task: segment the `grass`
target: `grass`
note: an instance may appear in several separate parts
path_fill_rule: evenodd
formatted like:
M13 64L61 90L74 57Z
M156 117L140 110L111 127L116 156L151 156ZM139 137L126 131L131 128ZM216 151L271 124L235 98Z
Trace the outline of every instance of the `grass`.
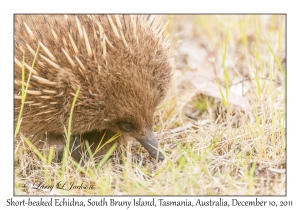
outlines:
M286 195L286 179L285 98L286 77L285 62L285 16L281 15L264 16L256 15L231 16L223 15L181 16L167 16L172 19L166 29L172 40L176 67L173 83L167 98L157 109L155 115L155 131L167 158L163 163L157 163L149 158L147 153L135 140L118 149L122 152L116 158L107 160L109 154L101 162L95 162L90 153L90 161L83 167L72 161L66 150L62 164L51 163L53 151L46 153L35 150L26 137L16 132L15 155L15 194L38 195ZM185 76L185 72L192 72L198 77L205 77L208 81L212 81L220 98L202 94ZM49 186L66 183L65 188L70 188L73 182L77 184L93 185L96 189L74 189L70 190L52 189L40 190L24 187L24 183L42 183ZM232 104L228 96L233 92L244 98L250 105L249 111ZM136 153L140 154L140 161L132 162L132 156ZM109 153L114 152L114 146ZM68 137L72 130L68 130Z

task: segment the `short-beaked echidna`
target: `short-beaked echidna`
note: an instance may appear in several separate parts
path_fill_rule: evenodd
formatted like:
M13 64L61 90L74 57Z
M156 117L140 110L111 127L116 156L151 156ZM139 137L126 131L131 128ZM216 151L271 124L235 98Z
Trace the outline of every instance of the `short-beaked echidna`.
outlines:
M17 122L21 106L22 84L22 57L25 56L25 84L31 70L31 76L26 95L25 105L23 111L20 131L33 141L46 140L51 145L57 145L57 151L61 153L65 140L65 129L68 125L73 99L80 85L80 90L73 113L72 126L73 146L78 144L77 137L81 136L89 142L93 150L97 147L104 132L109 137L116 133L121 133L123 141L133 137L140 142L153 158L164 159L163 154L157 152L158 142L153 132L153 118L155 109L165 96L170 82L173 69L168 41L163 35L165 23L155 16L147 15L14 15L14 84L15 126ZM80 161L81 153L78 149L71 155ZM31 67L38 45L40 46L34 67ZM97 154L101 155L106 154L109 144Z

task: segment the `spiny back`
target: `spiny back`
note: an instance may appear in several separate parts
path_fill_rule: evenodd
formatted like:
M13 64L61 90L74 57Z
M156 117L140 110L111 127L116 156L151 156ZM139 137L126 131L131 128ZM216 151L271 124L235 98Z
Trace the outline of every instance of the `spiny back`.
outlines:
M67 125L72 102L77 89L81 86L73 116L73 133L79 133L96 129L104 129L108 128L119 133L116 123L120 121L132 122L136 127L137 133L142 131L145 127L152 129L153 115L155 108L163 98L170 82L172 67L168 41L161 36L165 28L158 18L146 15L112 15L15 15L15 68L14 72L15 80L15 123L18 116L21 104L21 80L22 58L25 55L25 74L26 82L31 69L32 75L28 87L21 128L24 133L37 135L47 132L64 133L63 127ZM31 68L32 60L39 44L40 48L34 68Z

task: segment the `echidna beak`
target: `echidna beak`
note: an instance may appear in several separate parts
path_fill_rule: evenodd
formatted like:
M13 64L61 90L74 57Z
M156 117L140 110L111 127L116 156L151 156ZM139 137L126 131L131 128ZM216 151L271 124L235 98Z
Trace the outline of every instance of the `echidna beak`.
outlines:
M158 140L157 140L153 131L147 130L146 135L136 139L141 143L141 144L148 152L151 156L153 158L158 160L159 161L163 161L164 159L164 155L160 152L158 150Z

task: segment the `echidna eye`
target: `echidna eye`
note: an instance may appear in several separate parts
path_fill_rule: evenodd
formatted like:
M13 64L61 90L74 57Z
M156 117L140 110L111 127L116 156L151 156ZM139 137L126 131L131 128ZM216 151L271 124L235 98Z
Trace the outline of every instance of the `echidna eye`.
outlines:
M134 129L134 125L132 123L128 122L119 122L119 127L121 130L129 132L133 130Z

